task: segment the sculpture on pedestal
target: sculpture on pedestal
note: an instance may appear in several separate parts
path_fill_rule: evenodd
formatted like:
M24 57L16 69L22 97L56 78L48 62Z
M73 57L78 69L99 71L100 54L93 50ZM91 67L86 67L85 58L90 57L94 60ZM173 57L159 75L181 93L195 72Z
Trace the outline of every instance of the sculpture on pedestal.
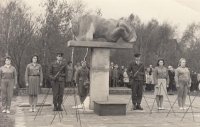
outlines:
M132 42L136 41L137 37L134 29L128 21L122 18L118 20L110 19L105 19L101 17L93 15L85 14L87 15L81 15L74 17L71 21L72 33L73 31L74 39L77 41L87 41L93 41L101 39L105 39L105 41L110 42L117 42L119 38L121 38L125 41L128 42ZM87 91L89 90L85 90L85 94L80 92L81 91L80 88L85 88L79 85L83 85L83 83L79 83L78 82L79 95L81 99L81 103L83 103L85 98L86 98L85 102L88 99L84 96L87 96ZM105 56L106 60L103 63L99 62L97 63L102 67L98 67L102 69L104 68L105 69L108 63L109 59L109 54L110 52L106 50ZM100 98L104 100L106 100L105 99L109 93L104 88L103 92L101 92L99 96L103 93L104 95L105 93L106 97L103 95L103 97L98 97ZM95 57L94 56L98 56L101 57L99 53L97 53L101 51L95 49L96 55L93 50L93 60ZM113 48L112 46L109 48ZM99 79L101 80L101 76ZM92 96L90 92L91 98ZM98 71L101 72L101 70ZM99 72L98 76L100 74ZM93 86L95 86L94 83ZM128 47L129 48L132 46ZM103 65L105 64L106 66ZM105 74L107 73L106 71Z
M136 41L137 37L134 29L130 24L129 22L122 18L118 20L110 19L105 19L99 16L92 15L86 14L87 15L82 15L74 17L71 21L72 26L72 30L75 37L77 41L84 41L93 40L101 38L105 38L107 41L108 42L117 42L117 40L121 37L124 41L128 42L132 42Z

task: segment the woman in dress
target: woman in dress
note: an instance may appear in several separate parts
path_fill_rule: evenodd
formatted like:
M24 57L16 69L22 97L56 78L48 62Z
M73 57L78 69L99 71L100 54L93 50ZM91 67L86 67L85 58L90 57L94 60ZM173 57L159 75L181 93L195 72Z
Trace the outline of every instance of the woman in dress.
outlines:
M86 61L82 61L81 64L82 68L77 71L76 80L77 80L76 82L78 85L78 91L80 99L81 104L82 104L87 96L87 95L89 91L89 87L86 87L87 84L89 84L89 70L86 65Z
M38 64L38 57L37 55L33 55L31 59L32 62L31 63L27 65L25 73L25 80L27 88L27 92L29 96L30 109L28 110L31 112L35 112L37 111L36 108L38 96L40 90L40 86L42 86L43 79L43 75L42 68L40 64Z
M118 84L119 78L119 73L118 64L115 64L113 71L113 87L118 87L118 86L119 82Z
M186 59L182 58L179 61L179 66L175 71L175 80L177 89L178 101L179 108L180 110L187 109L185 106L186 95L187 95L189 87L191 86L191 81L190 72L188 68L186 66Z
M129 81L129 77L127 73L127 68L123 69L125 70L123 74L123 77L124 87L128 87Z
M158 110L164 110L163 105L162 107L163 103L163 97L166 96L167 92L166 87L168 87L169 82L169 78L168 71L166 67L164 67L165 64L163 59L159 59L157 63L157 66L154 71L154 75L155 87L154 93L156 97L157 106Z
M2 108L2 113L7 113L9 114L10 112L11 102L13 94L13 90L16 88L17 82L17 73L15 67L11 65L11 57L9 56L7 56L3 59L5 59L5 65L0 68L0 78L1 92Z

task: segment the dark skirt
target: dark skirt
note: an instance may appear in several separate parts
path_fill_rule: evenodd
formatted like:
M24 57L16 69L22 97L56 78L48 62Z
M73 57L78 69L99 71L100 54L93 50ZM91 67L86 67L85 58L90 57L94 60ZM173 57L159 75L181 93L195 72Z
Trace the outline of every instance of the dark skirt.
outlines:
M83 103L87 96L89 92L89 88L86 88L84 85L84 81L83 80L79 80L78 83L78 93L80 98L80 102Z
M84 81L83 80L79 80L78 83L78 92L79 96L87 96L87 90L84 85Z
M30 76L28 77L29 81L29 86L27 88L27 93L30 95L38 95L40 92L40 86L39 88L40 82L40 77L38 76Z

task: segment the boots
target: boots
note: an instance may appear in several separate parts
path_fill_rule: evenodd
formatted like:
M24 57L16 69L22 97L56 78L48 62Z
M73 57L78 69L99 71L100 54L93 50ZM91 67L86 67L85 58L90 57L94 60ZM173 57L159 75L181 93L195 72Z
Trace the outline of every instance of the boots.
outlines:
M133 110L137 110L136 104L133 104Z
M59 105L58 103L58 107L57 110L59 111L63 111L63 110L60 103Z
M57 111L57 104L54 104L54 108L53 111Z
M169 90L169 95L172 95L172 90Z
M139 103L136 108L139 110L143 110L143 109L140 105Z

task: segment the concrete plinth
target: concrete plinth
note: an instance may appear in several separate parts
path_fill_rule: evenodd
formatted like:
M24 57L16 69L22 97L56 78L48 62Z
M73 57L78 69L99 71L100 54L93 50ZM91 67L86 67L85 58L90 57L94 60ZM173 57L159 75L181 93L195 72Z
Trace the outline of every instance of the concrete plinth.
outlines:
M91 49L90 74L90 84L93 84L91 85L90 86L90 109L94 109L94 101L108 101L109 97L109 73L110 51L109 49L97 48L93 48Z
M102 102L106 103L109 99L109 71L110 53L110 49L131 49L133 48L133 44L131 43L122 43L104 42L86 41L69 41L67 45L69 47L84 47L91 48L90 69L90 104L89 106L93 111L94 107L94 101L99 102L99 101Z

